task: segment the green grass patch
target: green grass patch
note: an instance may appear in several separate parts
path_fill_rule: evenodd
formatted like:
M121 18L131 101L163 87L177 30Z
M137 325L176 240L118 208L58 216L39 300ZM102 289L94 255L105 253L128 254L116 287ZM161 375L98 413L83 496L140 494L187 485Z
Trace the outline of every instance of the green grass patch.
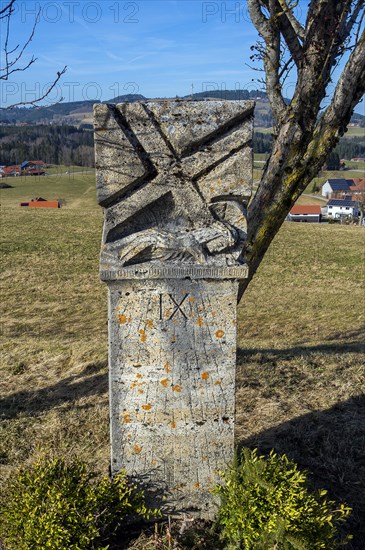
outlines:
M10 178L3 179L13 188L4 189L0 189L0 203L5 208L20 208L19 203L23 201L27 201L37 197L42 197L48 200L62 199L62 206L78 208L96 208L96 199L95 176L93 172L85 171L81 171L76 173L63 174L56 174L48 176L33 176ZM56 210L52 213L56 215Z
M349 127L346 133L345 132L345 137L361 137L365 138L365 128L355 127Z
M238 308L237 402L236 444L267 451L274 448L310 471L312 485L328 489L330 497L347 503L353 510L349 529L354 535L353 548L361 550L365 534L365 404L363 394L365 385L364 320L364 266L365 232L363 228L351 226L284 223ZM8 479L18 466L33 460L40 448L68 457L74 454L105 475L108 469L109 449L107 358L107 288L99 279L98 270L103 211L96 204L94 174L80 174L71 178L13 178L15 189L1 190L1 317L2 321L1 364L2 394L0 402L0 475ZM66 198L66 207L57 210L23 209L17 206L18 201L40 195L50 199Z

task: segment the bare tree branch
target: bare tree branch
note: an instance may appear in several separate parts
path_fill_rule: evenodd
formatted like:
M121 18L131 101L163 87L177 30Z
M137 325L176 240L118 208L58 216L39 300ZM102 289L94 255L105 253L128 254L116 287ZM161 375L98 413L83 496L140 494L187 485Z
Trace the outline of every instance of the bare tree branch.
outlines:
M268 20L261 10L261 6L257 0L248 0L248 6L250 11L250 15L258 31L264 39L266 47L263 57L266 76L266 88L271 107L276 121L280 121L286 112L286 105L281 92L281 85L279 76L280 66L280 31L275 17ZM275 0L269 0L270 4L269 8L273 8Z
M67 66L66 66L59 72L57 72L57 76L55 80L53 82L48 88L46 92L40 97L35 100L31 101L24 101L16 103L6 107L7 110L22 105L29 105L34 106L41 101L47 97L55 87L62 76L66 71L67 70ZM63 97L61 97L57 103L59 103L63 101ZM1 107L0 110L2 109Z
M301 63L303 52L302 46L299 41L296 33L290 21L285 12L279 12L280 5L278 0L277 10L277 15L279 22L281 32L291 54L297 66Z
M11 0L4 8L0 10L0 19L2 19L8 17L8 12L13 10L12 9L12 8L16 0Z
M24 64L20 64L24 54L31 41L33 40L40 17L41 7L37 12L32 29L28 37L25 41L21 48L19 43L11 49L9 45L11 36L11 24L16 0L10 0L0 11L0 20L6 20L6 27L4 43L4 51L5 65L0 68L0 80L4 80L7 81L11 75L17 72L23 72L30 68L38 59L32 55L31 59ZM35 105L47 97L57 84L61 77L66 71L66 65L62 70L57 72L57 76L53 82L48 88L45 94L38 98L32 101L24 102L22 101L7 107L8 109L19 105Z
M357 20L361 10L364 8L365 1L363 0L358 0L356 3L352 13L347 22L345 25L344 32L344 33L347 37L350 33ZM364 12L360 18L359 29L360 31L360 28L361 22L364 16ZM354 41L357 42L357 39Z
M29 44L32 40L34 36L36 27L39 21L40 13L40 7L39 9L34 22L31 33L16 57L14 59L10 60L9 56L19 48L19 44L11 50L8 49L9 40L10 36L10 27L11 17L14 9L12 4L10 7L7 17L7 26L5 42L4 48L5 56L5 67L0 69L0 79L4 80L8 80L8 77L14 72L23 71L30 67L37 59L32 56L32 59L22 68L12 69L20 60ZM1 74L3 72L6 74Z
M346 131L346 127L355 106L360 100L365 91L365 29L360 39L350 56L340 77L336 86L332 101L319 122L314 135L318 133L323 136L328 126L337 126L339 138ZM354 91L354 82L358 83Z
M261 5L259 0L248 0L248 6L251 19L253 23L260 35L264 38L265 42L270 40L270 29L269 25L268 20L263 13L261 9Z
M305 37L305 30L299 22L294 15L293 10L293 8L290 8L287 4L286 0L278 0L279 4L291 26L296 36L303 41Z

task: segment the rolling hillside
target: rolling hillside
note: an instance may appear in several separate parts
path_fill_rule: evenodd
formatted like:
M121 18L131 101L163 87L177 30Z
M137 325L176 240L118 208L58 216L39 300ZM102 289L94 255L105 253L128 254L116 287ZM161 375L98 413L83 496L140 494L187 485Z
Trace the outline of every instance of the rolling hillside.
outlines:
M101 101L99 100L91 100L89 101L63 102L49 106L25 108L27 107L18 107L8 110L4 110L0 111L0 124L14 124L18 123L39 124L72 124L78 126L81 124L92 124L92 105ZM272 124L272 115L269 103L265 92L258 90L215 90L195 93L191 96L185 96L184 99L189 98L199 99L210 98L233 100L239 100L254 99L256 102L255 119L255 126L260 127L269 128ZM136 101L148 98L139 94L127 94L108 99L105 103L118 103L126 101ZM365 117L358 113L354 113L352 120L363 121Z

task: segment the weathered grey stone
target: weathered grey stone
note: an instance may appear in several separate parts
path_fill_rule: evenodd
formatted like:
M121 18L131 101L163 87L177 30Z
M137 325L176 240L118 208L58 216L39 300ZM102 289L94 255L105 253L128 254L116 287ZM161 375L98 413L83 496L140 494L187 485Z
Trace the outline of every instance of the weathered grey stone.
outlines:
M235 355L236 351L236 303L239 279L247 277L247 267L240 256L246 236L246 206L250 196L252 181L252 102L206 101L153 101L118 105L97 105L95 109L95 133L98 201L105 209L100 268L101 278L109 285L109 346L112 472L123 469L146 487L150 502L173 514L187 513L211 519L215 514L214 499L210 491L220 469L224 467L233 457Z

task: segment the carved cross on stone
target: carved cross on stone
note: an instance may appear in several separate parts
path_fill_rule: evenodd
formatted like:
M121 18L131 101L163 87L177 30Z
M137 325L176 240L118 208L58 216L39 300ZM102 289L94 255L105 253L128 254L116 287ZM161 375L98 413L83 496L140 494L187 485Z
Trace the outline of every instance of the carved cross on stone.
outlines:
M145 486L152 503L171 513L186 513L210 518L214 516L213 498L209 490L217 477L217 470L224 467L233 456L236 331L235 327L238 280L247 276L247 267L240 256L246 236L246 206L251 194L252 178L252 128L253 102L229 101L185 101L173 100L95 106L95 135L98 202L105 210L101 257L101 277L109 285L109 346L112 472L122 469Z
M150 266L170 263L227 266L242 265L240 254L246 234L245 207L251 193L252 152L251 148L253 103L218 101L194 102L168 101L114 105L99 105L95 106L97 182L99 204L106 208L102 262L120 267L146 263Z

